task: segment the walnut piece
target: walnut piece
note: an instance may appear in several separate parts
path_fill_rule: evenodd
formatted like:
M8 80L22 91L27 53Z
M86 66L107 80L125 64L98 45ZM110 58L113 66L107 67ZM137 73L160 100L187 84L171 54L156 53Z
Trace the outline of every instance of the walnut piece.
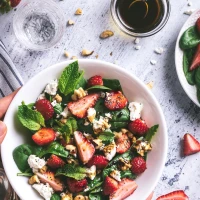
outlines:
M62 102L62 98L59 94L55 94L57 95L54 97L54 101L55 99L57 103L61 103Z
M154 82L152 81L146 84L146 86L150 89L154 88L153 87Z
M75 15L82 15L83 12L81 8L78 8L75 13Z
M64 51L64 56L68 58L70 57L70 53L66 51Z
M84 49L83 49L81 53L83 57L84 56L89 56L93 54L94 52L95 51L91 51Z
M28 181L30 185L32 185L36 183L40 183L39 179L37 175L33 175L29 180L30 181Z
M100 38L104 39L110 37L114 35L114 33L113 32L109 30L107 30L103 31L100 35Z
M72 56L71 58L72 60L76 60L79 59L75 56Z
M68 19L68 25L74 25L76 23L74 21L70 19L69 21Z

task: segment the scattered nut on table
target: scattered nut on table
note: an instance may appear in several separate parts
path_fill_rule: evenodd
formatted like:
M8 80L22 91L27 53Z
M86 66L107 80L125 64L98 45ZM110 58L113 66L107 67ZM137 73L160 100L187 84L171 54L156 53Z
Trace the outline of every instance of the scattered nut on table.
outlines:
M70 57L70 53L66 51L64 51L64 56L68 58Z
M75 13L75 15L82 15L83 12L81 8L78 8Z
M113 36L115 34L110 30L106 30L104 31L100 34L100 38L104 38L103 39Z
M154 84L154 82L152 81L146 84L146 86L150 89L152 89Z
M74 25L76 23L72 20L68 20L68 25Z
M95 51L86 50L88 49L83 49L81 53L83 57L84 56L89 56L93 54L94 52Z
M97 55L99 54L95 55L95 58L98 59L99 55Z
M72 60L76 60L79 59L75 56L72 56L71 58Z

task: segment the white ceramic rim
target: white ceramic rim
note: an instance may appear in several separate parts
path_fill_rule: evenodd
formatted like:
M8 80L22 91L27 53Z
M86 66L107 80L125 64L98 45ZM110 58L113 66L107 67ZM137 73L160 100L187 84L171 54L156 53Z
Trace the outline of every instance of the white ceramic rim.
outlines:
M161 162L162 160L162 165L158 171L155 181L149 188L149 190L144 200L146 199L155 188L162 174L164 168L165 162L167 158L168 142L167 127L163 112L160 106L160 105L151 91L147 88L145 84L139 80L136 76L130 73L124 69L114 64L107 62L98 60L88 59L79 59L78 61L81 66L81 63L87 64L88 63L93 63L95 68L95 63L99 63L103 65L106 65L110 67L114 70L118 70L120 72L124 73L125 75L130 77L136 81L138 85L140 85L149 95L153 100L160 114L164 132L163 135L164 139L164 143L163 156ZM20 96L22 91L25 86L26 88L28 84L34 80L34 78L38 76L39 75L44 75L49 71L53 69L55 69L56 70L58 66L63 65L68 65L75 61L69 60L71 61L65 61L51 66L47 68L39 73L34 77L30 79L16 95L16 96L11 103L11 105L15 103L14 101L16 97ZM6 166L6 155L7 154L3 153L3 148L1 145L1 151L2 161L3 165L9 181L11 185L21 199L23 199L21 195L17 193L17 184L13 181L11 176L9 174L9 168L4 166ZM7 116L6 114L4 120L7 121Z

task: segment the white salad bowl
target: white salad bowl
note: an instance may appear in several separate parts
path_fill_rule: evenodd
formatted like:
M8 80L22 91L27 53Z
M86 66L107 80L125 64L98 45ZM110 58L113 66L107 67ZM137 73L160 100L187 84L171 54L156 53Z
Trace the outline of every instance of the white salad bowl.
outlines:
M101 61L91 60L79 60L79 67L85 71L85 79L97 74L105 78L118 79L121 83L123 91L130 102L131 101L136 101L144 104L144 108L142 112L142 118L146 120L148 126L152 126L159 123L159 128L157 133L153 138L152 142L153 150L148 154L147 163L147 170L136 179L138 186L137 190L130 196L126 199L133 200L145 200L154 189L160 177L163 170L167 154L168 142L166 123L161 109L159 104L149 89L136 77L129 72L113 64ZM29 131L22 127L17 118L17 109L23 100L27 104L35 101L46 85L48 83L52 80L59 77L64 68L73 61L67 61L52 66L39 73L25 84L20 90L13 100L7 112L4 120L8 127L8 133L1 147L1 152L3 164L10 183L16 192L22 200L38 200L42 199L38 194L28 183L27 177L20 177L16 175L19 171L13 159L12 153L15 148L21 144L28 143L28 136L30 139Z

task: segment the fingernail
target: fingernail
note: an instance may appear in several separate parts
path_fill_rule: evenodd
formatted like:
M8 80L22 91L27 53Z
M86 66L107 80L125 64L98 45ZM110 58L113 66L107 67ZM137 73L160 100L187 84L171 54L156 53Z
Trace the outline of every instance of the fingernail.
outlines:
M7 128L4 122L0 121L0 138L4 137L7 131Z

